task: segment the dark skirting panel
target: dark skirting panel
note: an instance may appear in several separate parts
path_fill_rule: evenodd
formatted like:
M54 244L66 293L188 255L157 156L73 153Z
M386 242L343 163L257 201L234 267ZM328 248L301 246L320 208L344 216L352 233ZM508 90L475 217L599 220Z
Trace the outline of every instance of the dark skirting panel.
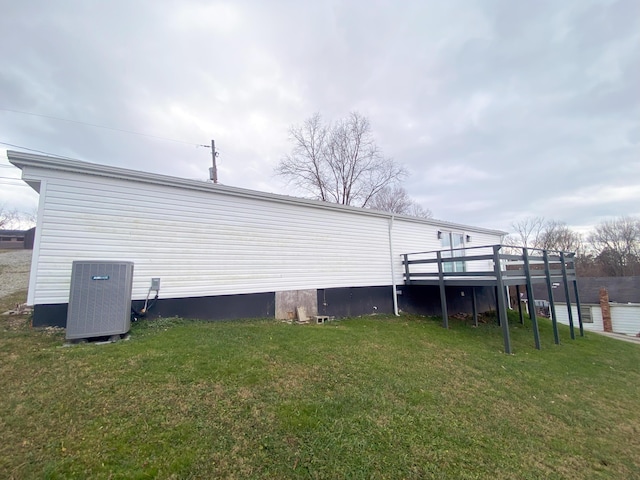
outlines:
M275 292L265 293L185 298L160 299L149 309L148 318L180 316L178 317L210 320L227 320L245 318L252 318L275 317ZM43 304L34 306L33 321L33 327L42 327L49 326L66 327L67 313L68 304ZM138 311L144 306L144 301L132 301L132 308Z
M401 311L413 314L433 316L441 316L441 309L439 286L435 285L403 285L396 288L401 293L398 297L398 304ZM450 316L458 313L473 314L472 301L472 287L460 287L446 286L447 309ZM485 312L496 308L495 294L493 287L475 287L478 312Z
M64 303L65 304L38 304L34 306L32 324L33 327L45 327L49 326L58 327L66 327L68 304Z
M149 309L148 318L179 316L183 318L190 318L208 320L227 320L245 318L275 317L275 292L265 293L166 299L161 298ZM375 314L393 314L392 286L388 286L332 288L317 290L318 306L318 314L338 317L345 317ZM398 307L403 312L424 315L440 315L441 310L438 286L423 286L403 285L398 287ZM66 327L67 304L47 304L34 306L33 327L55 326ZM472 291L470 287L446 287L448 310L451 315L461 312L472 314ZM495 309L495 298L492 287L476 287L479 312ZM138 311L143 307L144 301L136 300L132 302L133 308Z
M372 287L354 287L319 289L317 290L318 300L318 314L339 317L345 317L365 315L380 313L388 314L393 313L392 286L376 286Z
M184 318L211 320L227 320L245 318L275 317L275 292L265 292L267 293L244 294L200 297L165 299L159 299L156 305L149 311L149 315L155 317L169 317L178 316ZM134 310L143 307L143 302L134 302Z

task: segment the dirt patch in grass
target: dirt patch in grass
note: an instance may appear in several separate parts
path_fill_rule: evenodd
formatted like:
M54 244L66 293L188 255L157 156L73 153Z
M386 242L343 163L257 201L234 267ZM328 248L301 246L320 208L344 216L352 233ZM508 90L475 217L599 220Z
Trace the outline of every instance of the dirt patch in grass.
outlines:
M1 298L0 299L0 328L5 331L24 331L30 328L30 315L6 315L3 313L15 309L17 305L23 304L26 300L27 290L19 290Z

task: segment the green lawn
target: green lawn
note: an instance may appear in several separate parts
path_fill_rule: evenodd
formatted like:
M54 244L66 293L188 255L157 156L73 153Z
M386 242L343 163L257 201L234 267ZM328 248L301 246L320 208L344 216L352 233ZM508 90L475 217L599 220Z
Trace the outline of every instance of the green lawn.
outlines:
M566 328L561 328L562 345L555 347L549 323L542 321L543 351L535 351L529 326L511 325L514 355L503 354L500 328L490 323L476 328L452 318L450 330L443 330L436 319L378 316L337 321L323 326L297 326L268 320L207 323L174 319L134 324L130 340L102 346L91 344L62 348L64 334L32 330L23 322L4 323L0 345L0 433L0 478L480 478L602 478L623 479L640 478L640 346L591 334L571 342Z

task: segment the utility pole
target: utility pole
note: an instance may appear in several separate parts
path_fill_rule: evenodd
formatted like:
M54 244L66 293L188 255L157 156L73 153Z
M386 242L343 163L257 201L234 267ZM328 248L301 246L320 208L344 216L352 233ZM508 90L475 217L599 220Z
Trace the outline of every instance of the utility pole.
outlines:
M212 180L214 184L218 183L217 169L216 160L217 155L218 157L218 153L215 149L215 142L212 138L211 142L212 162L213 166L209 169L210 176L210 180Z

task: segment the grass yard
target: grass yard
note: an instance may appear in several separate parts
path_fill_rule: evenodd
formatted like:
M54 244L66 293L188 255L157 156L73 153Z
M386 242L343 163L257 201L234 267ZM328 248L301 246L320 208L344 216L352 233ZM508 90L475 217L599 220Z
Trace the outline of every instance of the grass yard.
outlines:
M0 478L450 478L455 479L640 478L640 346L591 334L571 342L566 328L561 327L562 346L554 346L549 323L542 321L543 351L535 351L530 327L512 324L513 356L503 354L500 328L490 323L476 328L452 318L450 331L440 328L438 320L407 316L401 318L380 316L337 321L323 326L296 326L268 320L211 323L172 319L134 324L130 341L98 346L92 344L63 348L63 333L30 330L25 319L10 324L3 318L0 348L0 432Z

